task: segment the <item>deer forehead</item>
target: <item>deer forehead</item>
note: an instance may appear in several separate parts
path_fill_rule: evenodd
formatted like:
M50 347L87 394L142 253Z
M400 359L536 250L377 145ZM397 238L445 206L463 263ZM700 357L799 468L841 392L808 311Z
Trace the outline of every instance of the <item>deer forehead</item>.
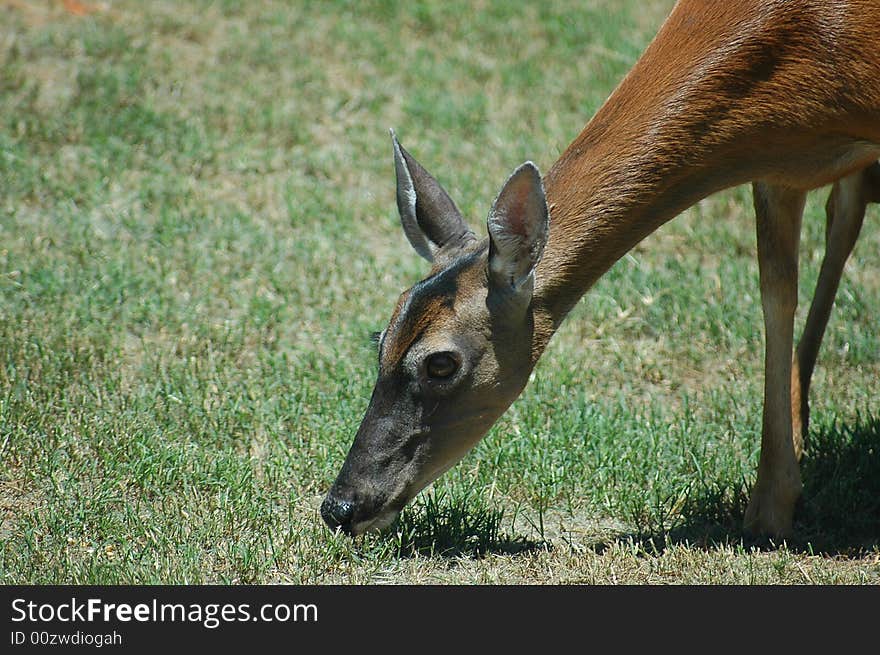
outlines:
M486 287L485 258L480 259L481 251L464 256L446 268L430 276L403 293L399 299L385 333L380 354L380 373L387 374L394 370L416 343L421 343L426 348L442 349L451 342L454 335L468 324L478 325L479 321L473 322L475 312L481 306L485 309L485 293ZM466 315L469 320L461 320Z

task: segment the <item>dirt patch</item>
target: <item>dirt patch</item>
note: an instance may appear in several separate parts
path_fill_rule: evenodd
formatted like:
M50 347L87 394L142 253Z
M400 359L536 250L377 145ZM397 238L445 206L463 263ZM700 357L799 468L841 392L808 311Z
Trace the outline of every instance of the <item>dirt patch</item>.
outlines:
M0 482L0 542L12 539L16 533L20 519L23 515L31 513L45 503L45 495L38 490L30 488L23 475L13 469L6 472Z

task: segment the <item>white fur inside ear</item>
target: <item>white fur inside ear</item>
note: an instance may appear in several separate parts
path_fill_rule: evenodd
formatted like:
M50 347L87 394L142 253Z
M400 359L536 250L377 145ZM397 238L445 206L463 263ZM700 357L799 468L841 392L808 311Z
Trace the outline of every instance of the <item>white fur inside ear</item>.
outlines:
M393 144L395 170L397 182L397 188L396 192L398 208L403 229L408 240L417 253L429 262L433 262L435 249L426 237L418 223L416 209L417 195L412 178L401 151L400 145L392 129L391 132Z
M490 273L495 280L516 291L532 278L534 269L542 256L549 232L549 213L539 171L532 162L526 162L513 173L502 188L488 216L487 225L492 244L489 262Z
M489 231L492 237L493 250L489 263L491 273L496 279L503 280L505 284L515 289L521 285L531 272L530 260L524 259L520 254L528 250L528 241L517 234L510 232L504 222L490 219L489 224Z

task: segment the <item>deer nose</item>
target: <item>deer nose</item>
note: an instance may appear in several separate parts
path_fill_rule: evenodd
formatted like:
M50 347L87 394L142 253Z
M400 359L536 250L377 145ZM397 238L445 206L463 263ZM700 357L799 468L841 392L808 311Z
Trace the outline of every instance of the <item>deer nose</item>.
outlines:
M351 532L351 521L354 515L355 509L353 503L344 500L340 500L328 495L322 503L321 508L321 515L326 524L333 530L340 528L345 532Z

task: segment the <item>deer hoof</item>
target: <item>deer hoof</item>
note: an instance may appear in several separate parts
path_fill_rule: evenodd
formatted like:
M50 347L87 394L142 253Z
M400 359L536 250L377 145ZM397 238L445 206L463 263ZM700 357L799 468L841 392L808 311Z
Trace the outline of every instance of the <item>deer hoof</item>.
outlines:
M780 493L778 489L766 489L757 484L752 493L744 518L744 530L748 535L758 538L769 538L775 540L789 539L793 533L792 525L795 506L800 494L800 489L792 493Z

